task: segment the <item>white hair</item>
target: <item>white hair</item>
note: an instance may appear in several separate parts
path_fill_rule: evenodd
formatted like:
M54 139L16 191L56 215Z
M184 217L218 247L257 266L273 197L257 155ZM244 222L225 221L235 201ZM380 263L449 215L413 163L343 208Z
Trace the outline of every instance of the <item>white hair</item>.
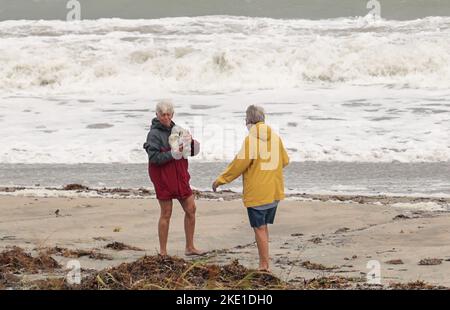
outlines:
M264 110L262 107L254 105L251 105L247 108L246 113L246 123L249 124L255 124L259 122L264 122L265 120L265 115Z
M174 113L174 109L172 101L167 99L165 99L159 101L156 106L156 113L158 114L162 114L167 113L172 114Z

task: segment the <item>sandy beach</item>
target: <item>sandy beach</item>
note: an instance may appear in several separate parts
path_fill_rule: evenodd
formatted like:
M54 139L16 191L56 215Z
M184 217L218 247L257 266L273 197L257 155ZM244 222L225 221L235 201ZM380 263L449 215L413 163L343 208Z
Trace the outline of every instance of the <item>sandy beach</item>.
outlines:
M0 179L0 290L193 289L227 290L378 289L450 289L450 0L413 0L393 1L371 0L318 1L298 0L262 1L241 0L179 1L146 0L50 1L0 0ZM179 203L174 201L167 255L159 255L158 223L161 209L155 197L172 198L172 190L178 195L189 196L191 186L197 203L195 245L207 255L185 256L184 213ZM270 226L270 270L266 273L265 244L264 235L258 234L262 264L242 198L243 191L247 205L255 206L278 200L282 191L287 197L278 207L274 225ZM244 165L228 166L248 141L253 141ZM273 147L280 148L283 165L270 172L259 161L281 159ZM183 144L184 160L173 160L177 146L175 137ZM271 126L270 134L259 131L254 140L253 127ZM200 143L189 156L189 137ZM81 282L72 283L76 270L81 270Z
M270 227L271 269L274 275L289 283L326 276L359 277L365 278L370 269L367 265L370 260L377 260L380 264L381 284L413 282L419 280L430 284L450 287L450 228L449 224L450 213L393 207L387 203L381 203L375 199L359 199L359 201L323 201L312 199L296 200L292 198L281 203L278 209L275 224ZM157 227L159 208L156 200L151 198L128 198L30 197L2 195L0 199L0 252L15 245L35 254L37 249L57 247L72 249L96 250L110 256L110 260L92 259L84 256L79 258L82 269L100 269L135 260L145 255L156 255L158 247ZM226 264L236 259L247 268L257 268L258 257L253 233L248 223L247 214L240 200L219 199L197 199L196 243L199 248L210 251L206 261L216 264ZM184 246L183 212L179 204L175 203L171 223L169 239L169 254L184 258ZM115 241L139 248L144 251L131 250L117 251L104 246ZM63 266L70 258L52 255ZM407 201L413 198L402 198Z

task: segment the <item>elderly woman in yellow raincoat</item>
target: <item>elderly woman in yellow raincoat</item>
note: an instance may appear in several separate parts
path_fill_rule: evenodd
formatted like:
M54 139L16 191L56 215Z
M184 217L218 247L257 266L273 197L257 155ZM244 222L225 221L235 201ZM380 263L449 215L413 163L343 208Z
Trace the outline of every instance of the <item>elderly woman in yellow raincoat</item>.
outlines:
M263 271L269 271L269 234L267 224L273 224L278 204L280 200L284 199L284 185L283 168L287 166L289 162L289 158L280 138L269 126L265 124L265 117L264 110L258 106L252 105L247 108L246 115L246 122L249 133L244 142L241 149L234 159L222 173L214 182L212 186L214 192L221 185L229 183L243 174L243 202L246 207L251 227L254 229L259 255L259 269Z

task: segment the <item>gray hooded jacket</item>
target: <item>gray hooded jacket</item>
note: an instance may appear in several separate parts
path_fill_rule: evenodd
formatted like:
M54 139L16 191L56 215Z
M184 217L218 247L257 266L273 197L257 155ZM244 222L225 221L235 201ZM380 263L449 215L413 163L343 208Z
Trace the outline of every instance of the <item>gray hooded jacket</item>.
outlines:
M175 122L171 122L171 127L169 128L165 127L156 117L152 121L151 129L147 135L147 139L143 146L147 153L148 154L149 162L157 165L161 165L173 159L170 146L168 141L169 135L170 137L172 127L175 126Z

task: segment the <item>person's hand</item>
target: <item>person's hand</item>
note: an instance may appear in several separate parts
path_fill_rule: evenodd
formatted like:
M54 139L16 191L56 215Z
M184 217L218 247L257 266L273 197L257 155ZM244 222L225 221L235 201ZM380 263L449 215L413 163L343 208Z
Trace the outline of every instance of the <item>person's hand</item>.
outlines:
M216 192L218 187L219 187L219 185L215 180L212 185L213 192Z

